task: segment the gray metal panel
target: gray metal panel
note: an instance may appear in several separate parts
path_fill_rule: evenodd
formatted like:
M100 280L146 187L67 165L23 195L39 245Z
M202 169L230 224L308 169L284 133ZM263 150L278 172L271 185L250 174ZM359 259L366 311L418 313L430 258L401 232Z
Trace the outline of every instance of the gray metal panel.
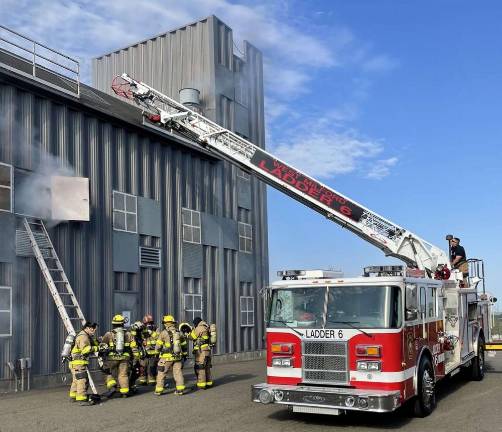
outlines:
M137 196L138 220L138 234L160 237L162 236L162 221L160 201Z
M136 234L118 231L113 231L113 271L117 272L136 273L139 271L139 236Z
M124 314L124 312L131 312L129 317L131 323L138 320L141 320L143 315L140 309L140 297L138 292L123 292L115 291L113 294L113 306L114 314Z
M221 225L223 241L222 247L226 249L238 250L238 225L237 221L230 219L226 218L222 218L222 223Z
M255 282L255 257L251 254L240 252L238 254L238 263L239 277L239 281L246 282Z
M201 241L203 245L213 246L220 247L221 228L222 218L207 213L201 212Z
M0 212L0 262L9 263L13 263L15 260L15 227L16 223L15 216L11 213L4 212Z
M251 182L242 178L237 177L238 200L238 206L248 210L252 209L251 190Z
M247 138L248 139L250 135L249 126L249 110L241 104L234 102L234 131L239 134Z
M216 82L215 91L217 95L221 95L231 100L233 100L235 96L235 90L234 77L233 72L229 69L221 65L217 64L215 69L216 75Z
M184 242L183 245L183 249L182 253L183 257L183 277L202 278L203 254L203 249L201 244L195 244Z

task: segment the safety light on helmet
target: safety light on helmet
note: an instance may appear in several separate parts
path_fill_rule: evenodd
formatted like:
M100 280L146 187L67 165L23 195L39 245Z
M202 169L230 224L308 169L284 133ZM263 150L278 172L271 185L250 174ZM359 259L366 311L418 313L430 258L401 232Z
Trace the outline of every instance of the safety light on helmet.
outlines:
M271 352L274 354L293 354L294 348L293 349L293 344L289 343L272 343L271 346Z
M277 367L292 367L293 365L293 363L292 358L288 357L273 357L272 360L272 366Z
M381 362L379 361L357 361L357 370L362 371L369 371L367 372L376 371L380 371L381 369Z
M358 356L375 357L381 357L381 346L356 345L356 355Z

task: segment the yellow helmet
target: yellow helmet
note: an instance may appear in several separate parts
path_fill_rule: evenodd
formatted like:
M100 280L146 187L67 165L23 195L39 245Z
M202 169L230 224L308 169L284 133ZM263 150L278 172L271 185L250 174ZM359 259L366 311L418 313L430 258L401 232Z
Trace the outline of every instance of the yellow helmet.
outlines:
M166 315L164 316L163 317L163 323L166 324L170 323L174 323L176 322L173 316L171 315Z
M112 325L120 325L125 323L125 319L122 315L118 314L112 318Z

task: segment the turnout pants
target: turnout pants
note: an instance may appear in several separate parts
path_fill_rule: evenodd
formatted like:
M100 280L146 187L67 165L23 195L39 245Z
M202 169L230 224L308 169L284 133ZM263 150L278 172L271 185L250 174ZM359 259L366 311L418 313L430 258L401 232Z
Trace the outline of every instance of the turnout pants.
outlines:
M182 372L182 363L180 360L174 361L162 358L158 361L157 370L157 379L156 384L155 393L162 393L164 389L165 380L169 371L172 369L177 391L183 391L185 388L184 382L184 378Z
M195 353L195 363L194 367L197 378L197 388L206 388L212 386L213 384L211 376L211 352L203 350Z
M77 401L88 401L87 391L88 387L88 383L87 366L83 365L77 365L70 368L72 375L72 382L69 394L70 398L74 399Z
M139 384L156 384L156 373L158 358L152 355L153 356L148 356L140 361L141 367L141 374L139 378Z
M105 380L107 389L111 390L112 389L117 387L117 381L120 388L120 394L129 394L129 360L108 360L106 363L105 368L109 369L109 374L107 374Z

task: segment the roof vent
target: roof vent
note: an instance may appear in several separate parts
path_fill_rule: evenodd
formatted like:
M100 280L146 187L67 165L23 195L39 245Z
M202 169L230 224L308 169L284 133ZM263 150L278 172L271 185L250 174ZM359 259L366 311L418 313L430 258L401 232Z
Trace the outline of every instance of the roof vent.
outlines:
M190 88L184 88L179 91L179 97L180 103L186 106L190 109L197 112L201 113L200 100L200 92L198 89Z

